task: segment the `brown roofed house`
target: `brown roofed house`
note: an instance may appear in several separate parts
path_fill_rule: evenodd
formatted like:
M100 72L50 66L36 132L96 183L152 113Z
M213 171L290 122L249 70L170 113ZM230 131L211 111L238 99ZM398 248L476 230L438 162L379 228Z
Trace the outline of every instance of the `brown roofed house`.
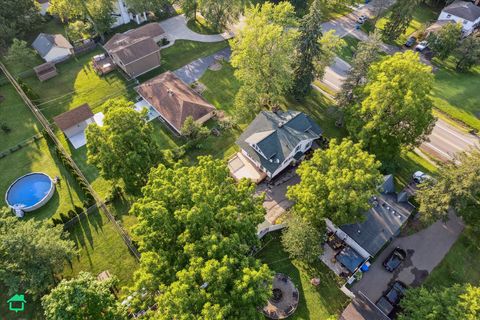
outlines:
M56 124L62 131L76 149L86 144L85 130L90 123L94 123L94 115L89 105L88 104L84 104L74 109L70 110L55 117L53 119Z
M158 23L150 23L136 29L130 30L122 34L115 34L104 46L104 48L118 66L127 74L133 78L137 77L155 68L159 67L161 63L160 56L160 48L157 43L166 36L164 31Z
M178 133L180 133L186 118L190 116L197 122L203 124L214 116L216 108L205 100L204 98L194 91L186 84L177 77L174 73L168 71L138 86L136 89L140 96L151 105L170 126Z

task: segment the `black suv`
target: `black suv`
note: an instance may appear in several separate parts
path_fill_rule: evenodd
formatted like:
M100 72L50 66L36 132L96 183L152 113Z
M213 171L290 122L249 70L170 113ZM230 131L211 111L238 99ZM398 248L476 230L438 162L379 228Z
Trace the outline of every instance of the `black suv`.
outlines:
M392 272L397 268L399 267L401 263L405 260L406 256L406 252L403 249L396 247L385 260L383 263L383 265L387 271Z
M388 292L377 301L376 306L387 316L391 314L395 308L399 303L401 299L404 295L407 288L405 284L399 281L395 281Z

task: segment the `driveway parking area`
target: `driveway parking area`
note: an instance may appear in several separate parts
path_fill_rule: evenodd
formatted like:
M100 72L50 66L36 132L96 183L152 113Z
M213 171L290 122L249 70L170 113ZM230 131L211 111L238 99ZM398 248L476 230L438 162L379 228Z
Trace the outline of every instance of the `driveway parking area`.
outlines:
M397 280L404 282L406 285L415 287L421 284L432 270L439 264L456 240L464 228L463 221L453 214L450 214L447 222L438 221L425 229L412 235L398 238L393 241L377 258L371 266L369 271L365 273L361 280L354 285L352 290L356 295L360 292L364 294L371 302L376 302L388 289L393 282ZM400 267L392 273L388 272L384 269L382 264L385 259L395 247L399 247L403 249L407 252L407 257Z

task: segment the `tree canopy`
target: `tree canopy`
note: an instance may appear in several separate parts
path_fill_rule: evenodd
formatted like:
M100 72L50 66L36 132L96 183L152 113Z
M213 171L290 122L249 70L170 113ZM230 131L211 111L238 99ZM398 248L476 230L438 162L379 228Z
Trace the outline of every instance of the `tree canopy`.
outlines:
M292 63L294 56L295 43L298 33L296 29L291 27L297 23L293 6L287 2L281 2L277 5L267 2L261 6L257 5L245 11L245 27L240 30L235 38L231 40L232 52L231 64L236 68L235 75L242 85L235 99L235 108L246 109L251 112L244 112L252 117L263 106L271 107L277 105L282 96L290 89L293 81L293 70Z
M457 284L451 287L430 289L423 287L407 290L405 297L403 297L400 303L402 308L402 312L399 316L399 320L422 320L426 319L433 320L442 320L446 319L457 320L472 320L479 319L480 315L480 288L467 284L461 285Z
M401 1L397 1L391 6L390 13L388 20L383 29L382 33L385 40L390 42L396 39L405 32L413 17L413 13L414 13L417 7L422 1L420 0L403 0Z
M8 50L7 54L5 56L6 60L12 63L22 65L25 67L30 68L36 65L36 52L28 46L27 41L19 40L15 38L12 43Z
M368 82L363 90L364 100L348 108L345 115L348 130L353 137L364 142L367 150L376 155L378 159L382 161L385 167L395 166L394 159L398 156L402 148L412 147L420 144L433 129L435 119L432 114L432 101L429 96L433 83L433 76L431 72L431 67L427 66L420 62L418 54L410 50L403 53L398 53L372 65L368 75Z
M244 1L242 0L199 0L199 8L202 14L206 21L210 23L216 30L222 30L226 29L228 25L236 21L243 9Z
M432 32L427 38L429 47L439 59L447 59L454 50L458 45L462 37L462 25L458 23L448 23L436 32Z
M113 2L110 0L51 0L50 3L49 12L58 15L63 21L74 20L85 20L91 23L98 34L103 37L106 32L109 31L115 19L113 15Z
M459 45L454 51L454 55L456 59L456 68L458 71L465 72L475 66L480 64L480 37L470 36L462 40Z
M324 229L313 226L310 222L294 215L287 223L287 228L283 231L281 240L283 246L288 253L291 259L298 259L304 263L312 265L319 262L319 257L323 251L321 246Z
M104 105L105 112L104 125L101 127L95 124L90 124L86 131L87 143L87 162L94 165L99 169L102 176L109 180L123 180L128 191L136 191L146 183L150 169L158 164L161 159L161 153L158 145L153 138L151 125L145 121L145 114L141 114L132 108L133 104L122 98L108 100Z
M39 8L36 3L36 1L28 0L18 0L14 1L10 0L0 0L0 47L6 48L12 39L17 38L21 38L26 34L34 29L40 20Z
M322 32L321 25L322 21L321 4L322 4L321 0L314 0L310 6L308 14L304 16L300 23L299 30L300 33L296 45L296 52L294 66L294 80L292 90L292 92L297 99L303 98L311 89L311 84L315 77L315 73L314 62L316 58L320 54L321 48L319 41L322 36Z
M256 235L256 226L263 221L265 213L261 197L253 197L254 187L249 181L245 180L235 183L222 160L214 160L210 157L200 157L198 165L190 167L176 166L170 169L161 164L150 173L149 181L143 189L143 197L133 205L131 212L138 217L138 223L133 231L139 238L139 246L142 253L140 270L135 273L135 291L146 287L151 293L159 290L164 293L156 298L160 306L155 318L166 319L189 319L210 318L217 313L221 318L250 319L260 318L256 308L265 302L270 294L269 284L271 280L270 271L248 254L253 246L258 246L258 239Z
M362 149L362 145L346 139L340 142L333 139L330 143L330 147L326 150L316 150L311 159L303 161L298 168L297 172L301 179L300 183L289 187L287 197L296 202L293 208L294 213L302 217L316 226L323 226L323 219L327 218L337 225L362 221L364 217L363 213L369 208L369 199L375 194L382 180L382 176L379 171L380 164L375 157Z
M69 280L64 279L47 295L42 298L42 304L46 319L51 320L78 320L93 319L118 320L127 318L125 311L116 300L115 296L110 292L110 288L116 283L116 279L114 278L103 281L98 280L90 274L86 272L80 272L77 277Z
M63 226L53 226L46 221L26 220L19 220L6 208L2 208L0 212L0 282L4 288L8 288L8 295L20 292L26 292L36 298L40 297L55 281L54 275L62 271L66 259L71 259L75 253L73 241L67 239L67 235L63 230Z
M438 176L435 180L429 181L421 185L417 193L416 198L419 204L419 212L421 212L421 217L424 221L431 222L439 218L445 218L449 208L454 208L457 214L463 217L464 221L475 228L480 229L480 218L479 214L480 206L480 150L473 150L470 154L466 153L460 154L456 160L445 164L439 168Z

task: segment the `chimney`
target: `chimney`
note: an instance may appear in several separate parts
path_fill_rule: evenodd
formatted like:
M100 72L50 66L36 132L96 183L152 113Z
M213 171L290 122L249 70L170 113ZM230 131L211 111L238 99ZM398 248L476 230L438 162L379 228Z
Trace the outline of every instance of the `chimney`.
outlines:
M169 88L167 88L167 91L170 96L173 96L174 94L174 92Z
M480 0L475 0L474 4L475 2L475 5L480 6Z

